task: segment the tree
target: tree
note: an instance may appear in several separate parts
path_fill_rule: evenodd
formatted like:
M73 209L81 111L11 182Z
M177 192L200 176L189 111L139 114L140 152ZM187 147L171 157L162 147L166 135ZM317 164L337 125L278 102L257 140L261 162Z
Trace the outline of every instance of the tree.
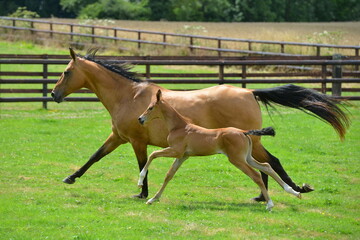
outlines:
M78 17L83 18L97 18L101 19L106 18L115 19L138 20L149 20L150 12L148 8L145 8L147 2L146 0L138 1L116 0L101 0L88 5L86 7L82 8L78 16Z

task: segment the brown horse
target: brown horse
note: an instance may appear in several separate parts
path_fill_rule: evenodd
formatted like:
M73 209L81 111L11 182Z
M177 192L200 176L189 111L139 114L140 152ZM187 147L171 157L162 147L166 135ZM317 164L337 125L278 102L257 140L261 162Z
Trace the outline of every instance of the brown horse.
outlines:
M150 122L155 119L160 119L164 121L169 132L167 139L169 147L151 153L147 162L140 173L138 184L139 188L143 186L143 181L146 175L151 162L156 158L161 157L169 157L176 158L173 164L167 174L162 186L155 196L147 201L147 204L151 204L155 201L159 200L165 188L185 160L192 156L206 156L221 153L227 156L229 161L252 179L259 187L267 203L266 209L271 210L274 205L262 180L259 173L252 168L260 170L274 178L285 191L298 197L301 198L301 194L295 191L280 178L274 171L268 163L260 163L253 158L251 154L252 150L252 142L249 135L261 136L264 135L275 135L274 129L270 127L259 130L252 130L246 131L231 127L214 129L209 129L201 127L192 123L180 114L163 99L161 90L157 91L156 98L139 118L139 122L143 125Z
M331 124L343 139L349 123L348 118L338 106L336 101L330 97L308 89L292 85L260 90L251 90L225 85L216 86L200 90L190 91L171 91L160 87L154 84L140 80L124 66L115 65L105 61L96 60L94 56L96 51L91 51L84 57L78 56L70 49L71 60L52 91L52 96L56 102L60 103L68 95L84 87L94 92L111 115L112 121L112 132L104 143L90 158L86 164L73 174L64 179L65 183L72 184L80 177L96 162L122 144L131 143L138 161L140 171L147 162L147 145L153 145L163 147L169 146L166 140L168 132L162 120L156 120L145 126L140 125L137 118L146 109L158 89L162 90L164 99L180 113L191 120L195 124L208 128L234 127L242 129L261 129L262 125L261 111L257 99L267 106L273 103L299 109L312 114ZM302 193L312 191L311 187L307 185L300 187L293 182L281 165L279 160L268 152L262 145L259 136L252 136L253 148L252 156L260 162L268 162L284 181L295 190ZM138 197L148 197L147 177L145 178L142 190ZM267 175L262 173L262 178L267 187ZM265 199L261 195L254 200L262 201Z

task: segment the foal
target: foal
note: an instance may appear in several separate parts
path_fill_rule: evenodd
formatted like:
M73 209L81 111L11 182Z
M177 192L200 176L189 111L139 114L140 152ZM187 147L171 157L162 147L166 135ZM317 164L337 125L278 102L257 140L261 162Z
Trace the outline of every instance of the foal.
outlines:
M258 169L274 178L287 192L301 198L300 193L295 191L283 181L274 171L268 163L261 163L257 161L251 156L252 142L248 135L270 135L274 136L276 132L271 128L267 128L260 130L255 130L245 131L235 128L206 129L191 123L180 114L166 102L162 98L162 91L158 90L155 101L150 104L148 108L138 119L141 124L157 118L163 118L166 122L169 133L167 139L169 147L161 150L155 151L151 154L139 177L138 186L142 187L148 168L154 158L161 157L172 157L176 158L173 164L167 174L162 186L155 196L147 201L148 205L159 199L166 186L184 161L190 156L205 156L220 153L225 154L231 163L241 170L253 180L260 188L267 202L266 210L270 210L274 205L270 198L259 173L251 167Z

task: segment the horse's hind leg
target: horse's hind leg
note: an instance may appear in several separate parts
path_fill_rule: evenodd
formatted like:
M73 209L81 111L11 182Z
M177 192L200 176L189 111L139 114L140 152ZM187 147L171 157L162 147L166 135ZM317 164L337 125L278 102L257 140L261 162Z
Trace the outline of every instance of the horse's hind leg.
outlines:
M122 144L126 143L120 139L116 134L112 133L110 135L103 145L93 154L85 165L84 165L77 171L63 180L64 183L71 184L75 183L75 179L81 177L94 163L99 161L102 158L111 152L115 149L121 144Z
M238 168L251 178L259 187L267 203L267 205L266 209L270 211L271 209L274 205L272 201L269 196L268 192L261 178L259 173L257 172L247 164L243 158L239 157L233 157L229 156L229 160L232 164Z
M168 172L164 180L164 182L160 189L159 190L155 195L155 196L147 201L147 204L151 204L155 201L159 200L165 188L169 182L173 177L182 164L188 157L182 157L184 158L179 158L175 159L175 160Z

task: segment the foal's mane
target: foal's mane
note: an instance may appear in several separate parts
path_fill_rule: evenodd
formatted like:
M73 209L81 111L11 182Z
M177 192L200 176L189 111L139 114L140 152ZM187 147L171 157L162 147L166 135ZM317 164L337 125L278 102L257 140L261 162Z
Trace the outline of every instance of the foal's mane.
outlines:
M109 60L103 60L95 59L96 52L100 49L96 48L92 48L87 51L87 52L85 56L78 56L85 59L96 63L115 73L116 73L134 82L142 82L144 81L139 78L138 79L138 74L135 72L130 70L133 68L133 65L126 63L121 64L113 63Z

